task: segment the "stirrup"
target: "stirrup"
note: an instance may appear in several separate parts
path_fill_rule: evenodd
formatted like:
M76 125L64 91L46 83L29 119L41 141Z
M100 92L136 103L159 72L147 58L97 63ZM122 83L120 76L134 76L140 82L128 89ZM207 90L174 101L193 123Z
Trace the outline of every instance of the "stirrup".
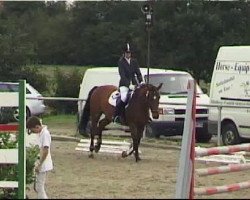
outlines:
M121 117L119 116L115 116L113 120L113 123L121 124Z

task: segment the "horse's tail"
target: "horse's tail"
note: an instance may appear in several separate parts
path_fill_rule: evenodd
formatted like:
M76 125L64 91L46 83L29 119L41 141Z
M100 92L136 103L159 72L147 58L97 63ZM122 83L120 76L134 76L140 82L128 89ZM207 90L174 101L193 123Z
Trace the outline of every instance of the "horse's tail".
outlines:
M84 134L86 130L87 126L90 116L90 99L93 92L98 86L94 86L89 92L85 105L83 109L83 110L80 121L78 127L79 132L80 134Z

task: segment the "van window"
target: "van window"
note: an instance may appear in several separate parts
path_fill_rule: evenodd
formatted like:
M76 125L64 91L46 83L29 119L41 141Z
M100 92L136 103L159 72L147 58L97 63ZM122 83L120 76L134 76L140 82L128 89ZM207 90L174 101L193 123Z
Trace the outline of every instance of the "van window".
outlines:
M0 83L0 92L19 92L19 86L18 84L14 84ZM26 94L31 94L31 92L26 86Z
M161 83L163 83L162 87L160 90L160 94L186 94L187 92L187 88L188 80L193 78L192 77L192 76L188 74L150 74L149 77L149 83L156 86L160 84ZM197 93L202 93L201 89L198 86L197 89ZM147 80L147 75L145 75L145 80Z
M16 84L8 84L0 83L0 92L18 92L18 85Z

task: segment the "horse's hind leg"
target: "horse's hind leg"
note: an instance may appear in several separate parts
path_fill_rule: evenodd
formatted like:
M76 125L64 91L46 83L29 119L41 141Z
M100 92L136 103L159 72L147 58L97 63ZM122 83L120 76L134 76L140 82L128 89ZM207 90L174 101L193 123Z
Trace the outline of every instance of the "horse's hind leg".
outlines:
M94 147L94 137L95 135L94 128L92 125L91 130L90 139L91 139L90 143L90 147L89 148L90 152L89 157L92 158L94 157L93 153Z
M95 149L94 142L95 136L98 130L97 123L98 125L99 117L101 117L96 115L96 118L92 118L91 120L92 124L91 131L91 135L90 148L89 146L90 153L89 157L92 158L94 157L93 152Z
M95 146L95 151L96 153L99 152L100 148L101 148L102 140L102 132L106 126L107 125L111 122L110 120L105 117L104 119L100 120L98 128L98 133L97 144Z

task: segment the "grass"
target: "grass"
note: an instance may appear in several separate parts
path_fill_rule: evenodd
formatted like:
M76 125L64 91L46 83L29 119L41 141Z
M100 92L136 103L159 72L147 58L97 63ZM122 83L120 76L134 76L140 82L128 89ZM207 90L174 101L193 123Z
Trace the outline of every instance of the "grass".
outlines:
M47 125L52 134L56 135L69 136L73 136L71 137L77 136L77 120L76 115L50 115L42 117L43 124Z
M70 123L71 124L76 122L76 115L51 115L47 116L43 118L43 122L47 124L48 125L57 125L66 124Z

